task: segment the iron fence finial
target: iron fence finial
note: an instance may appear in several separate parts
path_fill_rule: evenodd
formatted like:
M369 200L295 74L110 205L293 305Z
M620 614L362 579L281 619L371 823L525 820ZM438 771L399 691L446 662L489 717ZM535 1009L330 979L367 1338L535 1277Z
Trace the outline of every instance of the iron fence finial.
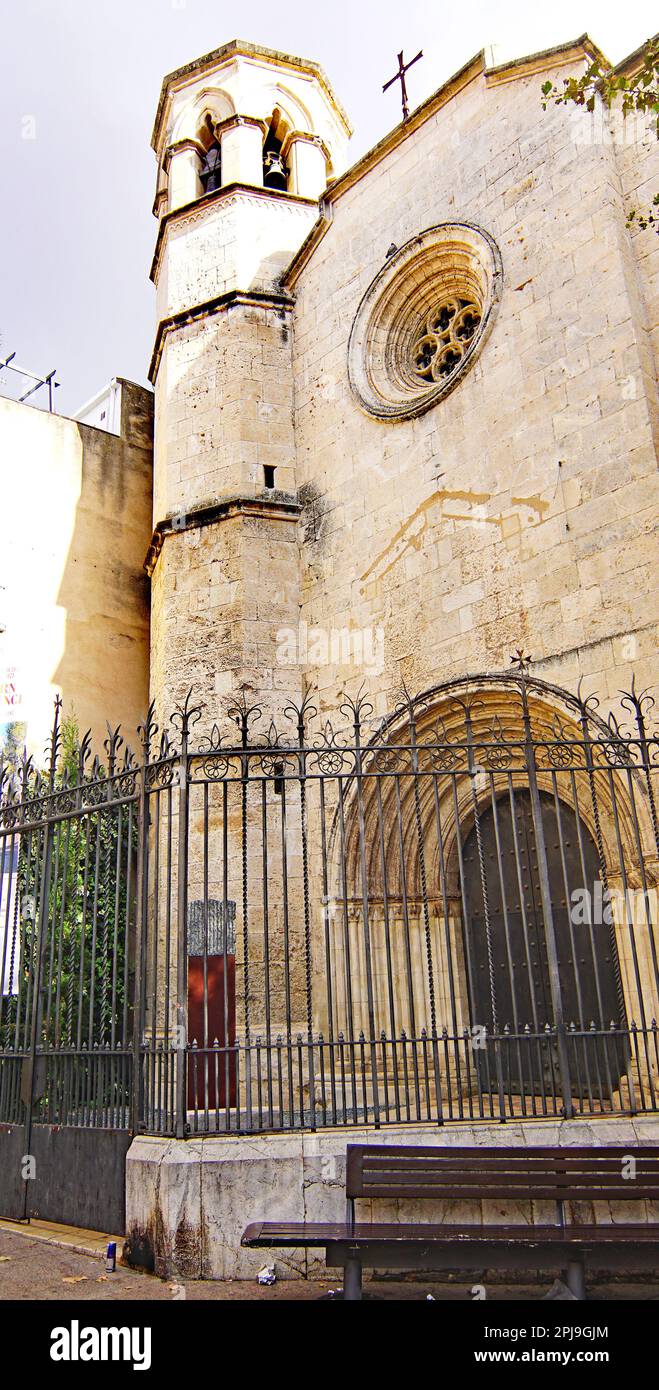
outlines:
M148 764L150 757L150 750L152 741L155 737L158 731L159 727L155 717L156 711L156 707L155 700L152 700L149 705L144 720L139 724L137 729L138 737L142 746L144 762Z
M106 725L108 736L104 741L103 745L108 755L108 772L110 777L114 774L117 753L123 744L123 738L120 733L121 725L117 725L114 729L107 720Z
M238 726L241 736L241 741L243 748L247 748L249 744L249 735L251 724L259 722L263 714L262 706L257 703L249 705L247 701L247 686L243 684L238 695L231 698L227 706L227 717Z
M204 708L203 703L193 704L193 687L190 687L183 702L176 705L169 721L178 729L183 739L187 740L191 726L199 722Z

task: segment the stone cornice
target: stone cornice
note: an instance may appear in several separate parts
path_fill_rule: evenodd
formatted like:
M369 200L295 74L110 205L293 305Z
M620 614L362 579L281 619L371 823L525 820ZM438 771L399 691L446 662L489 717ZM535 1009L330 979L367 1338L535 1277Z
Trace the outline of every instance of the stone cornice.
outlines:
M580 61L585 57L591 62L596 59L605 64L606 60L600 49L591 40L585 32L575 41L519 58L485 69L485 77L486 85L493 86L539 74L561 66Z
M227 117L214 123L214 129L217 137L219 138L223 132L243 126L250 126L258 128L261 132L264 139L267 135L268 129L267 121L239 113L235 113Z
M286 203L293 207L298 206L318 208L318 200L287 192L236 182L221 186L216 190L201 195L194 200L164 214L160 221L149 278L156 283L164 239L170 225L193 215L199 215L218 204L237 195Z
M147 573L151 578L166 538L185 531L203 528L243 515L249 517L297 523L301 510L301 505L294 494L273 491L255 496L237 495L192 508L187 512L168 516L155 526L144 564Z
M292 310L294 301L287 293L275 291L249 291L231 290L183 310L160 321L157 331L148 373L148 381L155 382L162 354L164 341L167 334L189 324L225 311L236 305L270 308L287 311Z
M316 134L296 129L289 131L284 140L282 146L282 157L286 159L290 151L292 145L296 143L306 143L317 146L322 152L328 165L331 161L331 157L329 149L322 137Z
M348 135L352 135L352 128L345 112L337 98L322 67L311 61L239 40L234 40L167 74L162 83L151 141L152 148L158 152L165 110L171 89L183 87L188 79L201 75L206 71L217 68L224 60L242 56L293 70L315 78L318 82Z
M189 138L184 138L168 146L165 152L163 160L163 168L166 173L168 171L172 156L184 151L192 151L200 157L203 157L205 150L202 144L197 140Z
M157 189L152 207L152 213L154 217L159 217L165 213L168 196L167 188L161 187ZM164 204L164 208L161 208L161 204Z

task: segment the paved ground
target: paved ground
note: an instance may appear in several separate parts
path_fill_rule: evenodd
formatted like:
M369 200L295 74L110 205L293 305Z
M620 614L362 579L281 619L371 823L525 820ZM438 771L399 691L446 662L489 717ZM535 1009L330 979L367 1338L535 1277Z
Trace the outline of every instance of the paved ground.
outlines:
M298 1301L313 1300L336 1286L336 1281L281 1281L270 1287L261 1287L250 1281L218 1282L189 1281L174 1283L121 1267L111 1274L106 1273L103 1253L105 1238L97 1234L65 1228L46 1228L45 1223L35 1223L35 1227L18 1230L0 1222L0 1300L49 1300L101 1301L123 1300L170 1301L183 1298L194 1300L219 1300ZM430 1292L437 1299L465 1302L471 1298L470 1285L410 1281L406 1283L380 1280L369 1282L366 1289L387 1300L423 1300ZM659 1301L659 1284L647 1286L612 1284L589 1289L589 1296L596 1301L649 1300ZM538 1300L546 1286L514 1286L492 1285L487 1291L490 1301Z

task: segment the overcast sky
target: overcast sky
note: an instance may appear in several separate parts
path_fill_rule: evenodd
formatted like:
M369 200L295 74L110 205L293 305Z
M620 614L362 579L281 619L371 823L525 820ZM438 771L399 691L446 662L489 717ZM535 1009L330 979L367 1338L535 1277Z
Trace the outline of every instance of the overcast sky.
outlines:
M400 107L395 88L382 95L382 83L394 72L400 47L409 58L422 48L425 56L408 78L411 107L419 103L483 46L495 43L497 60L518 56L573 39L586 30L613 62L621 60L656 29L655 0L553 0L470 0L469 5L423 0L291 0L285 5L259 0L240 6L219 0L0 0L0 358L15 349L19 363L43 373L56 366L62 385L56 396L59 413L72 413L115 374L144 383L155 329L153 289L147 277L157 228L151 213L156 168L149 142L162 75L235 37L316 60L324 67L355 128L351 158L355 158L400 120Z

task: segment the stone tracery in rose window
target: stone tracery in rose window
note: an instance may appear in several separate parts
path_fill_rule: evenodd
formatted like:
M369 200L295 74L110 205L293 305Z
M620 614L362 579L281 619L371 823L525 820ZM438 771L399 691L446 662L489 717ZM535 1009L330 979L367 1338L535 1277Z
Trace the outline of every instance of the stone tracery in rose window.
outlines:
M481 308L474 302L452 296L435 307L427 317L423 333L416 340L413 347L412 358L416 374L424 380L439 381L448 378L459 365L466 351L476 334L481 322Z
M442 223L419 232L387 258L364 293L353 320L348 345L348 373L352 391L360 407L374 418L396 420L412 419L436 405L454 389L476 361L492 329L500 303L503 269L500 251L488 232L469 223Z

